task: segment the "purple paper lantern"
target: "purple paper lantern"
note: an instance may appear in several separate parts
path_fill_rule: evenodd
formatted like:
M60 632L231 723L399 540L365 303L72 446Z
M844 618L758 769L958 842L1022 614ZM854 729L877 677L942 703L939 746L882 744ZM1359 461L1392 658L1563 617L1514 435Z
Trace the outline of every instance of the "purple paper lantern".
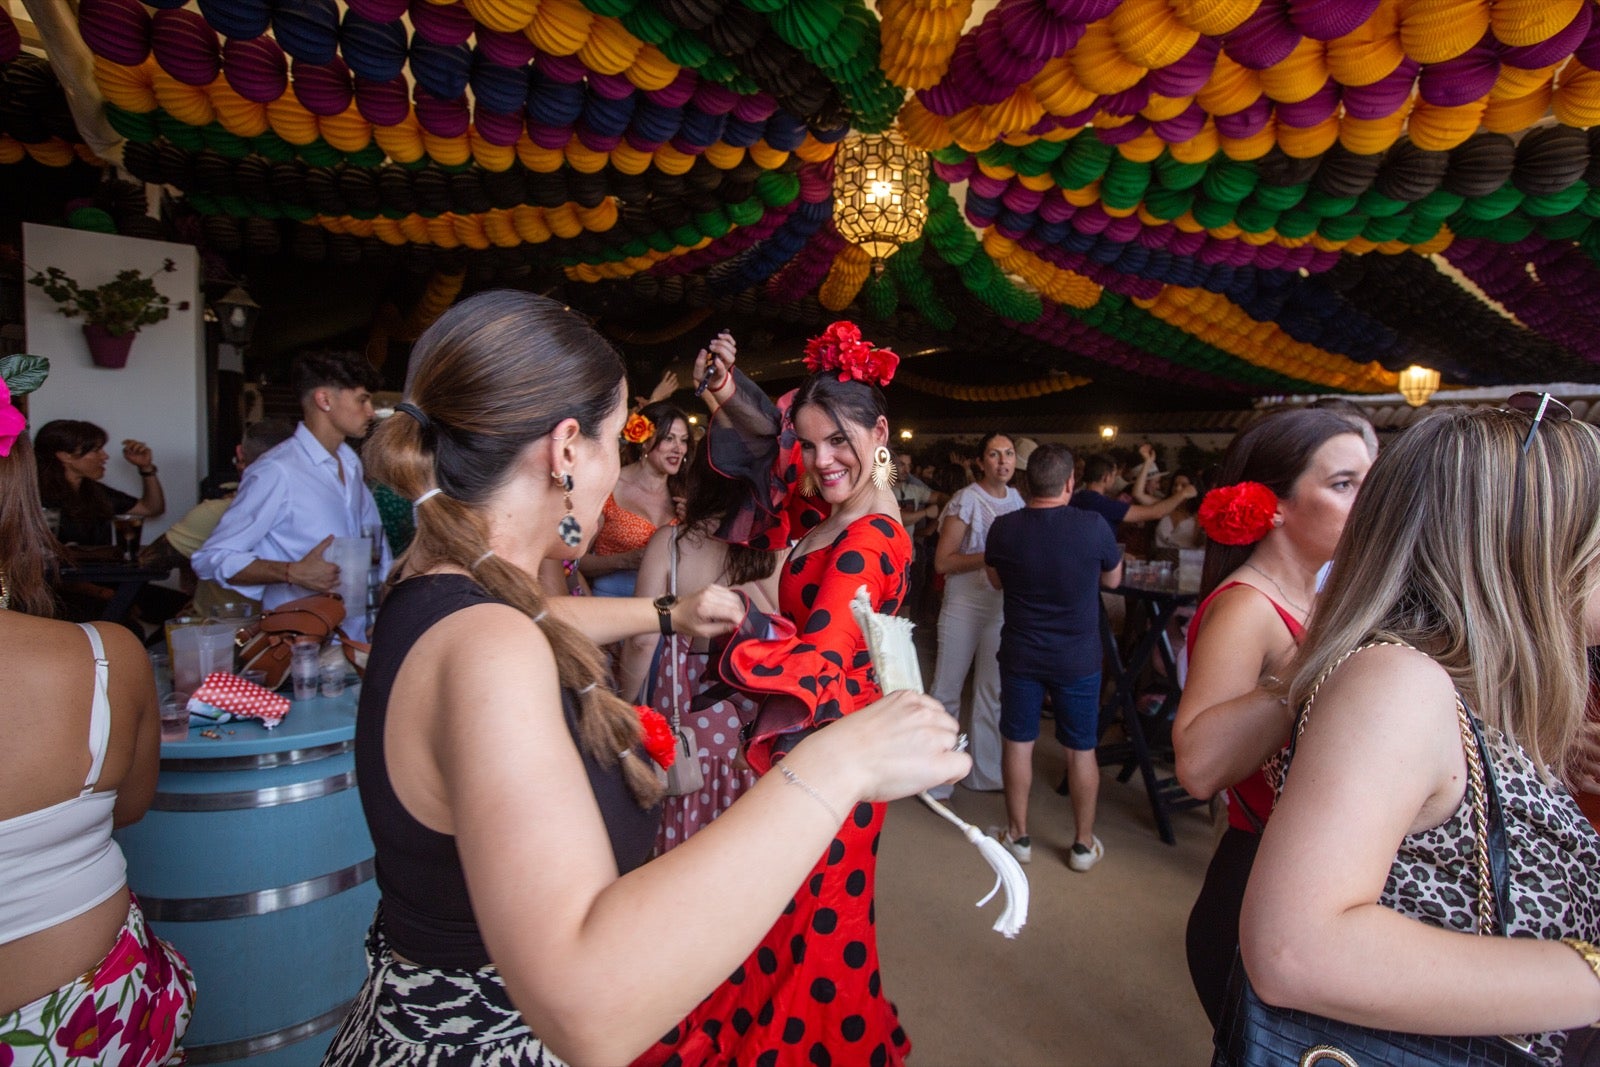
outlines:
M533 60L539 51L526 36L520 33L509 33L492 30L477 24L476 31L476 44L490 61L505 66L520 67Z
M1044 0L1002 0L991 16L998 22L1000 33L1011 51L1019 56L1044 62L1067 53L1082 38L1086 24L1053 16Z
M474 28L474 21L467 8L459 4L439 4L424 0L411 0L409 7L410 21L416 33L434 44L449 46L465 43L471 38Z
M1280 121L1292 127L1304 129L1318 125L1336 112L1340 98L1339 85L1330 77L1318 91L1304 100L1293 103L1277 103L1275 111Z
M340 114L348 108L353 98L352 75L343 60L336 58L329 64L309 64L296 59L291 66L292 89L299 102L312 114L327 116Z
M1063 20L1086 24L1105 17L1115 10L1121 0L1045 0L1045 5L1052 15Z
M385 81L374 81L359 76L355 78L354 93L357 108L362 117L376 126L394 126L402 123L410 112L410 95L407 80L401 75Z
M1365 23L1378 7L1380 0L1289 0L1288 19L1297 31L1305 36L1316 40L1327 41L1349 34Z
M272 37L264 36L250 39L230 39L222 47L223 74L230 87L243 98L258 103L269 103L279 98L287 87L288 65L284 52Z
M348 8L365 18L377 22L391 22L399 19L408 12L408 0L347 0Z
M474 113L474 124L478 134L491 144L508 147L516 144L524 129L523 117L520 113L509 115L490 111L478 106Z
M158 10L152 17L150 41L152 50L159 65L177 81L194 86L208 85L215 79L220 67L220 51L216 33L196 10Z
M1367 86L1345 86L1341 95L1341 100L1347 114L1353 118L1367 120L1382 118L1394 113L1411 94L1420 65L1408 56L1386 77Z
M414 90L415 113L419 122L426 131L436 136L447 138L459 137L467 133L470 125L470 112L464 97L460 96L447 99L438 97L419 86Z
M1294 51L1304 36L1288 20L1288 0L1263 0L1256 11L1242 24L1226 36L1224 46L1229 56L1241 65L1256 70L1263 70L1281 61Z
M1168 97L1181 97L1193 95L1206 85L1213 73L1221 46L1217 38L1202 35L1185 55L1166 67L1153 70L1145 77L1150 92Z
M137 66L150 55L151 17L143 5L136 0L82 0L79 9L79 29L84 41L96 55L125 66Z
M1422 67L1417 82L1419 96L1431 105L1442 107L1460 106L1483 98L1491 91L1500 72L1499 49L1489 34L1484 39L1461 55L1437 64L1427 64Z
M652 102L666 108L681 108L691 99L698 90L700 79L694 71L687 67L682 67L672 83L658 90L649 91L645 95Z

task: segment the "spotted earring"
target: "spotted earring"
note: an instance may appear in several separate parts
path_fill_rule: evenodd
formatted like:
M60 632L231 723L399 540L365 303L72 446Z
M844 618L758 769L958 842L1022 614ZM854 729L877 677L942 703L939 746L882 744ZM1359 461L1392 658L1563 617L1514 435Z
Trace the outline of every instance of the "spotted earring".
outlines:
M872 463L870 474L874 486L880 490L890 489L895 483L897 474L890 451L884 446L878 446L873 453Z
M573 513L573 503L570 495L574 487L574 482L570 474L552 471L552 477L562 488L564 495L564 504L566 512L558 523L558 534L563 543L570 548L576 548L581 542L583 533L581 525Z
M815 477L811 470L807 469L800 476L798 486L800 494L804 497L815 497L818 492L818 485Z

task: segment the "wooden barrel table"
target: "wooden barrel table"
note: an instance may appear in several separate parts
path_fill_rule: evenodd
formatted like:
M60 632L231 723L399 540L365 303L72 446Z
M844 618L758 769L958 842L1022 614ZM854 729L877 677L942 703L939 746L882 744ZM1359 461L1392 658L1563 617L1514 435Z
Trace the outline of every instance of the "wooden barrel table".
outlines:
M338 698L297 701L279 727L269 732L254 720L211 727L216 739L192 727L186 740L163 743L157 795L144 819L115 833L128 861L128 880L154 930L185 954L195 974L198 994L194 1017L183 1043L191 1064L225 1063L251 1067L298 1067L317 1063L366 975L363 940L377 903L372 846L355 787L353 742L357 686Z

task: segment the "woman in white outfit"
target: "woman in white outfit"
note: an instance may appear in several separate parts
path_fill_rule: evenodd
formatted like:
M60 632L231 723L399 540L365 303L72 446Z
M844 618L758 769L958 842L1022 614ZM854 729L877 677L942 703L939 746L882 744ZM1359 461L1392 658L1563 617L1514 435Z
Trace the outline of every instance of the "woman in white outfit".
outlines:
M959 721L963 686L969 669L975 670L969 732L974 767L963 783L973 790L996 791L1001 790L1000 683L997 659L1003 615L1003 594L989 583L984 567L985 541L994 518L1024 507L1022 496L1008 484L1015 469L1016 455L1011 437L993 432L981 441L979 457L981 479L955 493L944 511L934 561L935 571L947 577L938 624L938 652L932 695Z

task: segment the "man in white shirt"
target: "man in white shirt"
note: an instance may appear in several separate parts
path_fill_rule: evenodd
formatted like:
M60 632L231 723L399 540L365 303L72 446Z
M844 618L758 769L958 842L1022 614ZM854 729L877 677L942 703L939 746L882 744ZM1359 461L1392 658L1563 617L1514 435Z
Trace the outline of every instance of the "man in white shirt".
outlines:
M370 391L378 384L376 374L362 355L352 353L322 352L300 355L293 369L293 382L300 399L303 418L293 436L247 467L233 502L191 562L199 578L216 581L262 603L265 610L310 593L338 591L341 569L323 556L335 537L362 537L364 528L382 526L376 504L365 484L361 461L344 439L363 437L374 415ZM343 629L355 640L365 640L365 604L349 604ZM378 578L385 576L392 560L383 538Z

